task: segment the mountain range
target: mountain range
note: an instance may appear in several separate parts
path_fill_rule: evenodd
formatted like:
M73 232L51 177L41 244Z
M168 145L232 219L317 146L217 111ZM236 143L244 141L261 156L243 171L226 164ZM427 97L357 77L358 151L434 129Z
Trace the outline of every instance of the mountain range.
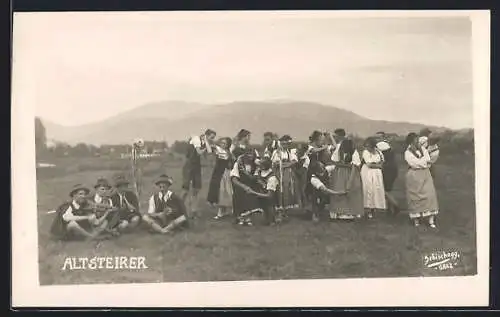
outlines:
M58 141L74 144L81 142L98 145L105 144L119 144L130 143L136 138L172 142L176 140L187 140L189 136L200 134L207 128L215 129L219 136L234 136L240 129L244 128L251 131L255 138L254 142L260 142L264 132L271 131L280 135L289 134L296 140L306 140L313 130L325 130L332 131L336 128L342 127L347 131L362 137L366 137L378 131L383 131L390 133L405 134L412 131L417 131L427 125L417 123L371 120L347 110L317 103L301 101L288 101L267 101L255 102L241 101L223 104L211 105L179 101L169 101L149 103L104 120L79 126L63 126L41 118L46 130L47 138ZM442 127L429 127L437 131L446 129Z

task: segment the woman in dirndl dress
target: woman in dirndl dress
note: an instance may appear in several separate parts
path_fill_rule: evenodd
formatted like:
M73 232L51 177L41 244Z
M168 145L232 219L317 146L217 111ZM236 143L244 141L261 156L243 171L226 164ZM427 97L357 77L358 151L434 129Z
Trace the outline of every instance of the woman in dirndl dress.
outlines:
M254 193L260 190L260 185L255 174L257 168L255 162L255 155L253 151L248 151L237 158L230 173L233 193L233 213L237 224L251 226L252 224L250 216L254 213L263 211L260 206L258 197Z
M274 151L271 159L273 163L273 167L280 179L280 197L277 209L278 213L278 217L287 217L287 210L294 209L299 207L299 199L297 191L298 187L294 167L298 161L296 149L292 149L291 146L292 139L289 135L285 135L280 138L280 148Z
M406 194L410 219L413 220L415 226L419 226L420 220L427 219L431 228L436 228L435 218L439 211L438 202L433 180L429 168L431 165L431 158L426 148L421 146L419 143L417 134L411 133L406 137L407 148L403 156L409 167L406 176Z
M233 165L234 161L230 152L230 148L232 142L231 138L221 138L215 148L216 160L209 187L207 201L212 205L218 207L218 212L214 219L218 220L231 213L232 205L232 186L230 176L230 172Z
M332 195L330 199L330 203L329 207L331 219L348 220L352 220L357 218L361 218L364 213L363 188L360 172L361 161L357 150L355 148L352 139L345 139L340 144L338 152L338 161L334 162L334 168L330 178L330 184L329 188L337 192L347 192L347 195Z
M385 193L382 170L384 160L383 155L376 147L376 139L370 136L365 142L365 150L363 151L362 158L363 162L361 170L361 174L363 190L364 205L368 218L373 218L373 211L386 211L386 202Z

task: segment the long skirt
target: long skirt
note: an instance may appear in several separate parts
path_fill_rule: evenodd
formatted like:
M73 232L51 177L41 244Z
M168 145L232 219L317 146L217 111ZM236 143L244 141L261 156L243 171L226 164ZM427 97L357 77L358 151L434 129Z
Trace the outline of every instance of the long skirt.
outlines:
M366 165L363 165L361 169L361 175L363 192L364 208L371 209L386 210L386 204L385 193L382 170L380 169L370 168Z
M226 169L227 163L225 165L221 164L217 164L213 171L210 183L208 192L207 199L209 203L215 204L221 207L232 207L232 185L230 177L230 170Z
M439 210L438 202L434 185L429 169L409 169L406 175L406 195L408 204L409 216L411 219L427 217L438 214Z
M283 177L280 183L281 187L280 198L278 204L278 208L283 209L291 209L299 207L299 197L297 191L297 183L296 176L292 168L283 168ZM279 176L279 169L278 174Z
M230 177L230 170L226 169L223 174L220 183L220 187L219 192L218 201L217 205L223 207L232 207L232 198L233 192L232 185Z
M330 212L330 218L335 219L349 219L360 218L364 213L363 189L360 172L357 167L353 166L349 167L337 166L334 170L330 179L330 189L337 191L345 191L349 189L347 195L331 195L329 208Z
M235 217L243 217L254 212L261 212L263 211L260 205L260 203L257 197L246 192L237 185L233 185L232 190L232 199L233 213ZM251 186L254 184L246 184L249 186L255 188L255 186Z

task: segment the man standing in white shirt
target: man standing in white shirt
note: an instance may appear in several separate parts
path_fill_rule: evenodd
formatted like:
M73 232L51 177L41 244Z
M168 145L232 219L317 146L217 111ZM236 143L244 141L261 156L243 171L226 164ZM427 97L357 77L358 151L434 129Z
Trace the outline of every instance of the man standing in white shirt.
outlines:
M186 159L183 168L183 183L182 187L183 189L182 200L185 201L191 188L192 188L192 195L190 205L192 216L196 216L197 210L196 211L198 193L202 186L201 171L201 155L207 153L212 153L212 148L216 135L216 131L208 129L200 136L194 136L189 139L189 146L186 155Z

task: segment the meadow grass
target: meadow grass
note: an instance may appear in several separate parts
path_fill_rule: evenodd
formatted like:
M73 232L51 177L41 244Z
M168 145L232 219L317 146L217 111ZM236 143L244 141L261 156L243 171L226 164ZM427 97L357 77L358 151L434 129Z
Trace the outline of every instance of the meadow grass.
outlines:
M52 240L48 232L54 215L45 213L68 198L67 193L73 184L82 182L91 186L99 176L109 177L120 171L129 173L128 160L104 163L104 159L94 161L71 159L62 159L57 162L58 168L66 171L57 175L39 174L37 182L39 233L39 269L41 285L60 284L127 283L293 279L375 277L407 277L418 276L471 275L476 274L476 242L474 176L474 160L473 156L453 157L441 157L436 167L437 173L435 180L441 212L438 219L438 229L434 230L423 226L416 228L411 226L404 212L396 216L380 214L370 221L364 220L353 223L332 223L326 222L315 224L303 218L303 211L293 211L289 222L277 227L266 227L261 224L261 215L256 215L254 227L237 227L229 219L218 222L212 219L216 212L205 203L211 171L211 166L203 166L203 189L200 194L198 203L202 208L202 215L189 229L172 236L151 235L143 229L114 239L98 242L61 242ZM68 256L89 257L95 256L144 256L149 269L137 271L117 270L110 271L88 270L62 271L64 260ZM154 189L153 181L156 176L166 172L174 178L174 191L180 191L182 161L153 160L143 164L143 192L140 198L142 207L146 207L147 200ZM441 271L423 268L422 255L438 250L459 250L462 254L461 264L453 270ZM401 163L399 176L395 185L394 195L405 207L404 184L405 165Z

